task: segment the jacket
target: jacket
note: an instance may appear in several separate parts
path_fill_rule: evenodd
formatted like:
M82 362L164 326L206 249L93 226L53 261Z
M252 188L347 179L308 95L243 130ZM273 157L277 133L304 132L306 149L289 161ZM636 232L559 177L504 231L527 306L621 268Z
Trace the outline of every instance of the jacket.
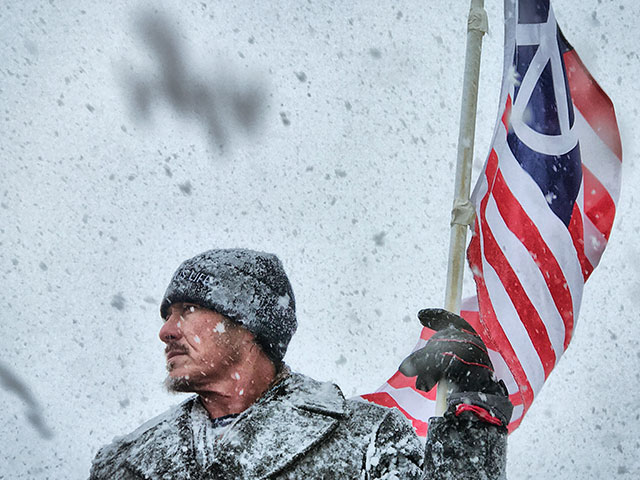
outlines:
M330 383L322 383L300 374L291 374L265 394L239 416L230 428L214 445L214 460L206 471L202 471L196 460L189 419L191 410L199 400L193 397L142 426L131 434L120 438L99 450L93 463L89 480L170 479L174 480L237 479L357 479L362 480L385 479L497 479L504 468L506 432L499 432L496 427L444 419L432 422L426 451L407 420L399 411L356 400L346 400L338 387Z

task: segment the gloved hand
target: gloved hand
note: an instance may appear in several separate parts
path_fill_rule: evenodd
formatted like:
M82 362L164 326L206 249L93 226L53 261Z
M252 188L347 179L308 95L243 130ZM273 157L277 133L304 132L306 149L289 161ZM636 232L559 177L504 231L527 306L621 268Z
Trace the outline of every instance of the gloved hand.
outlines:
M464 410L457 407L462 404L475 406L488 412L489 416L498 419L489 423L506 425L510 419L513 407L508 398L508 393L504 383L495 378L493 366L484 343L472 327L461 317L442 309L423 309L418 314L418 318L424 326L436 331L423 348L414 352L403 361L399 369L407 377L417 376L415 387L426 392L430 390L443 378L454 384L454 389L448 400L449 410L460 412ZM483 413L476 408L475 413L482 418Z

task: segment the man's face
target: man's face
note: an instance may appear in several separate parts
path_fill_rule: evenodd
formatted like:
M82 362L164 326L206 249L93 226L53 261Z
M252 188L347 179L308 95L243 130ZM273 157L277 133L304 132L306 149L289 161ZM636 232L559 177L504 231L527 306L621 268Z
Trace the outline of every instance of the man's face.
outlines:
M159 333L159 337L166 345L165 350L169 375L167 382L169 389L177 391L194 391L210 382L218 380L227 375L232 375L233 366L239 362L247 348L253 348L255 344L251 333L243 327L232 322L222 315L193 303L174 303L169 307L165 321Z

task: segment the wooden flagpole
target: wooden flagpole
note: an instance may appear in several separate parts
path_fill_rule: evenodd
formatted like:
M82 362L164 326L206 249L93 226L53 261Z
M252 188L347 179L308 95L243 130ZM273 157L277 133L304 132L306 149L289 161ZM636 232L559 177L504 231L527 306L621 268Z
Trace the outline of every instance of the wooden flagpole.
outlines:
M448 268L445 295L445 309L457 314L460 312L467 232L468 227L474 220L474 209L469 200L473 157L480 64L483 35L488 31L488 21L483 0L471 0L468 22L460 124L457 152L457 161L454 198L451 217L451 224ZM438 383L436 403L436 415L442 415L446 409L446 400L453 387L446 380Z

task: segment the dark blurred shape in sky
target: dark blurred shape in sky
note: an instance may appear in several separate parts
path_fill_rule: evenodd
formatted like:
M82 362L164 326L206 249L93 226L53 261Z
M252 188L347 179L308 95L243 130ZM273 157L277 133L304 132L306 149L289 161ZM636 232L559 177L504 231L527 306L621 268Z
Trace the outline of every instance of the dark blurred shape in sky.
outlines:
M48 439L53 438L53 432L47 426L41 413L41 408L27 385L14 373L5 365L0 362L0 384L6 390L14 393L26 404L28 409L26 413L26 417L31 424L43 438Z
M121 311L124 310L126 301L124 297L119 293L120 294L113 295L111 302L111 306Z
M191 68L187 53L183 45L179 34L164 14L155 12L144 12L138 16L136 24L138 32L157 63L157 73L135 73L129 76L129 86L135 112L140 118L149 119L154 101L165 100L177 112L185 118L193 118L200 122L210 137L211 143L223 150L228 143L231 135L238 130L245 134L254 134L259 125L266 102L265 87L260 79L235 76L227 65L217 69L219 74L206 79L201 73Z

